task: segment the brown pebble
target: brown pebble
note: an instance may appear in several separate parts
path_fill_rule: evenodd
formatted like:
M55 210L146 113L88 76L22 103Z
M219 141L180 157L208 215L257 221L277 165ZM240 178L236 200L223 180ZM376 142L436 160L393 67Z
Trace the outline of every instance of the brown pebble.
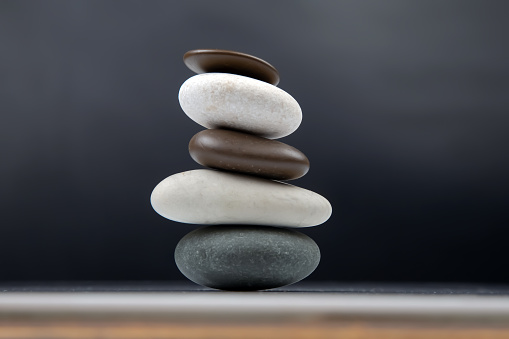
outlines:
M264 60L248 54L232 51L216 49L199 49L186 52L183 58L187 67L198 74L211 72L228 73L251 77L275 85L279 84L279 74L276 68Z
M201 165L213 168L243 173L278 180L290 180L300 178L308 172L310 164L306 156L297 149L281 142L231 130L215 129L208 129L200 132L193 136L189 144L189 151L192 158Z

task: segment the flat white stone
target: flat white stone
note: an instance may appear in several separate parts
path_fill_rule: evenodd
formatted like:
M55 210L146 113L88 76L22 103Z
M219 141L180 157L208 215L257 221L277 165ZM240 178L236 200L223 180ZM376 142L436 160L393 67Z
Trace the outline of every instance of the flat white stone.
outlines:
M285 183L244 175L205 169L199 169L175 174L165 179L154 188L151 197L151 203L155 211L164 217L179 222L197 224L240 224L291 227L306 227L319 225L327 220L332 212L332 208L327 199L314 192Z
M302 120L302 111L296 100L290 95L276 86L248 77L233 74L221 73L204 73L192 77L183 83L179 92L179 102L185 113L194 121L207 128L223 128L234 129L247 132L271 139L281 138L294 132L299 126Z

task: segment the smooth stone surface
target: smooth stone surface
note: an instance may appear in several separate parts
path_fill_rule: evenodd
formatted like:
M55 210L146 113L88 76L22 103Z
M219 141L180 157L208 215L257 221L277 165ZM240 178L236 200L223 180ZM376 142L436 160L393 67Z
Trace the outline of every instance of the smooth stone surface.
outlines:
M164 217L179 222L197 224L237 224L262 225L288 227L307 227L319 225L327 220L332 212L332 208L328 200L318 194L308 190L284 183L246 175L205 169L199 169L175 174L161 181L154 189L151 196L151 202L155 211Z
M289 180L299 178L306 174L310 166L309 161L305 155L297 149L281 142L230 130L211 129L202 131L193 136L189 144L189 151L192 158L200 164L209 167L264 177L279 180Z
M320 252L316 243L310 238L302 233L287 229L258 226L209 226L193 231L182 238L175 249L175 261L180 271L189 279L198 284L217 289L240 291L269 289L284 286L300 281L313 272L320 262Z
M198 74L211 72L228 73L241 75L257 79L274 85L278 84L280 79L279 74L276 68L267 62L261 59L251 55L234 51L215 49L198 49L189 51L184 54L183 60L187 67Z
M222 128L242 131L272 139L284 137L294 132L299 126L302 120L302 111L296 100L286 92L270 84L251 78L233 74L219 73L204 73L192 77L183 83L179 92L179 102L185 113L194 121L207 128Z

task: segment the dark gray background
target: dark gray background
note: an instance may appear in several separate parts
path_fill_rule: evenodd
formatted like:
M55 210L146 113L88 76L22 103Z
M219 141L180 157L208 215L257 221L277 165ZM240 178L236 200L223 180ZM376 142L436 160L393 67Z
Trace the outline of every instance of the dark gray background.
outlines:
M322 252L322 263L309 280L368 281L508 282L509 126L509 27L507 2L501 1L348 1L0 1L0 280L66 280L81 279L136 280L183 279L173 261L173 251L179 239L196 226L171 222L154 213L148 200L153 187L166 176L199 167L186 151L189 139L202 128L184 115L176 98L180 85L193 74L181 61L186 50L201 48L231 49L259 56L277 67L281 76L280 87L295 97L303 109L303 124L294 134L280 140L301 149L311 159L311 172L293 183L325 195L333 206L333 216L325 225L302 230L318 242Z

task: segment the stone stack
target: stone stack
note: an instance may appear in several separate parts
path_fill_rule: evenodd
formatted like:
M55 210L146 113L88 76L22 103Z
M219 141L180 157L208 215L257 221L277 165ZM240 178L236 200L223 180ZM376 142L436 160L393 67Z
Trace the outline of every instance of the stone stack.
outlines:
M182 238L175 249L175 261L181 272L195 283L217 289L243 291L268 289L295 283L313 272L320 260L320 249L310 237L291 229L319 225L330 217L332 210L330 203L319 194L279 181L296 179L306 174L309 168L309 162L306 156L296 148L274 140L292 134L302 122L302 111L294 98L276 86L279 82L279 74L275 68L263 60L243 53L221 50L192 50L183 55L185 64L198 74L185 81L179 92L180 105L189 118L208 129L194 135L189 144L190 155L197 163L212 169L198 169L172 175L158 184L152 192L151 201L154 210L165 218L184 223L210 225L193 231Z

